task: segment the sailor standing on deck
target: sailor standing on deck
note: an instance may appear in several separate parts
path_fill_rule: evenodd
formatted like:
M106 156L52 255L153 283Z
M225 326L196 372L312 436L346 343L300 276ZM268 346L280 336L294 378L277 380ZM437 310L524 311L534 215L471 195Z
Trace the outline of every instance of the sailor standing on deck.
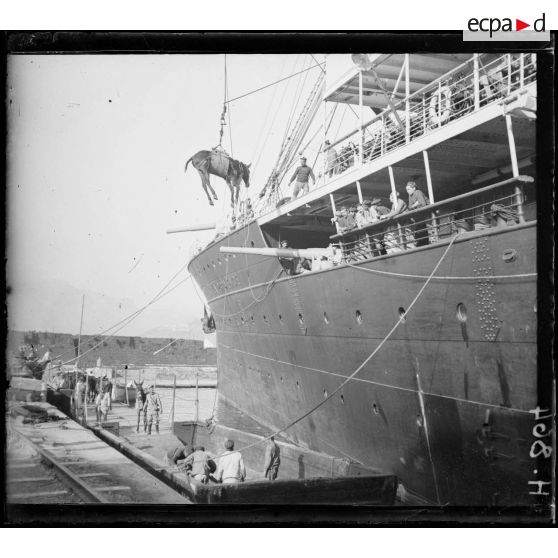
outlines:
M280 448L276 443L273 436L271 436L265 450L264 472L264 476L269 480L273 481L277 478L280 462Z
M218 463L215 477L218 482L222 482L224 484L231 484L241 482L243 482L246 477L246 469L240 452L234 452L234 442L231 440L225 440L225 448L227 451L218 458Z
M148 431L146 432L150 435L151 434L153 421L155 421L156 432L159 433L159 417L163 410L161 401L160 396L156 393L154 385L151 385L150 391L147 395L146 400L144 404L144 409L147 419Z
M312 169L308 166L306 164L307 159L304 157L300 157L300 165L296 169L289 182L289 186L296 178L296 180L293 192L293 199L297 198L299 194L304 195L309 192L309 178L311 178L314 185L315 181L315 177Z

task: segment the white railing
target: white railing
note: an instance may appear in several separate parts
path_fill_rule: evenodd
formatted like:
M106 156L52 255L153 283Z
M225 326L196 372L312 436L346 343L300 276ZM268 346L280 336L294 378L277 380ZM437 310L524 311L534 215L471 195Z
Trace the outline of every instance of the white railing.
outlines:
M536 63L534 54L506 54L485 64L483 55L477 55L408 97L396 103L395 107L399 120L390 109L384 111L358 129L336 141L325 154L327 161L325 179L345 172L356 165L366 164L401 146L405 145L430 132L440 128L464 116L509 96L513 92L521 89L536 79ZM360 135L362 135L362 156L359 151Z
M362 127L347 134L335 142L320 154L326 159L325 165L317 164L315 168L325 168L325 176L317 172L317 186L321 187L335 176L340 175L355 167L367 164L398 148L408 144L467 115L475 112L492 103L503 100L536 80L536 59L533 53L509 53L490 61L487 55L477 54L408 97L394 103L400 121L389 108L362 125ZM254 211L257 217L275 209L280 197L291 195L288 191L280 195L280 185L276 184L275 195L256 201Z

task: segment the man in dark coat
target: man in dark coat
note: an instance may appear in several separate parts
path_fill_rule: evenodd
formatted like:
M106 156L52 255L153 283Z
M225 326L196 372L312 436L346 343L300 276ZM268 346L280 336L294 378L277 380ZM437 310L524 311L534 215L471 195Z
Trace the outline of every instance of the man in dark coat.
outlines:
M264 475L267 479L272 481L276 479L277 477L280 464L280 448L276 443L273 436L271 436L265 450Z

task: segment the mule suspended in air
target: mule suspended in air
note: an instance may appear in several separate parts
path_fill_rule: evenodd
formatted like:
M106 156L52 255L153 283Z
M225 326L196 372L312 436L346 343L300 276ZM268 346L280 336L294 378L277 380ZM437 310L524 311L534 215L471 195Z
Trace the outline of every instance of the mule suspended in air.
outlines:
M185 168L185 173L190 162L199 173L202 181L202 186L207 196L210 205L214 205L210 192L216 201L218 198L210 183L209 176L211 174L224 179L229 187L231 194L231 205L233 209L238 199L240 186L240 182L243 181L246 187L249 187L250 164L247 165L239 161L233 159L222 151L215 150L202 150L193 155L186 163Z

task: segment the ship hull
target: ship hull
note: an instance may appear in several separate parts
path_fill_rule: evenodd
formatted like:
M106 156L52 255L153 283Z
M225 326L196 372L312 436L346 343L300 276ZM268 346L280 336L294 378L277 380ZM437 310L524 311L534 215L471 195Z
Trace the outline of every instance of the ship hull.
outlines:
M220 396L272 430L280 430L316 407L311 414L288 428L283 436L312 450L342 457L399 477L406 490L429 503L443 505L531 505L528 484L532 466L529 456L533 418L529 411L536 407L536 227L534 223L470 233L454 240L448 251L448 241L366 262L286 278L276 258L247 256L225 258L219 251L220 245L266 246L259 227L254 223L209 246L191 262L190 269L208 300L216 322ZM354 378L330 399L318 406L366 361ZM415 302L411 305L440 259L439 269ZM485 275L507 277L486 280Z

